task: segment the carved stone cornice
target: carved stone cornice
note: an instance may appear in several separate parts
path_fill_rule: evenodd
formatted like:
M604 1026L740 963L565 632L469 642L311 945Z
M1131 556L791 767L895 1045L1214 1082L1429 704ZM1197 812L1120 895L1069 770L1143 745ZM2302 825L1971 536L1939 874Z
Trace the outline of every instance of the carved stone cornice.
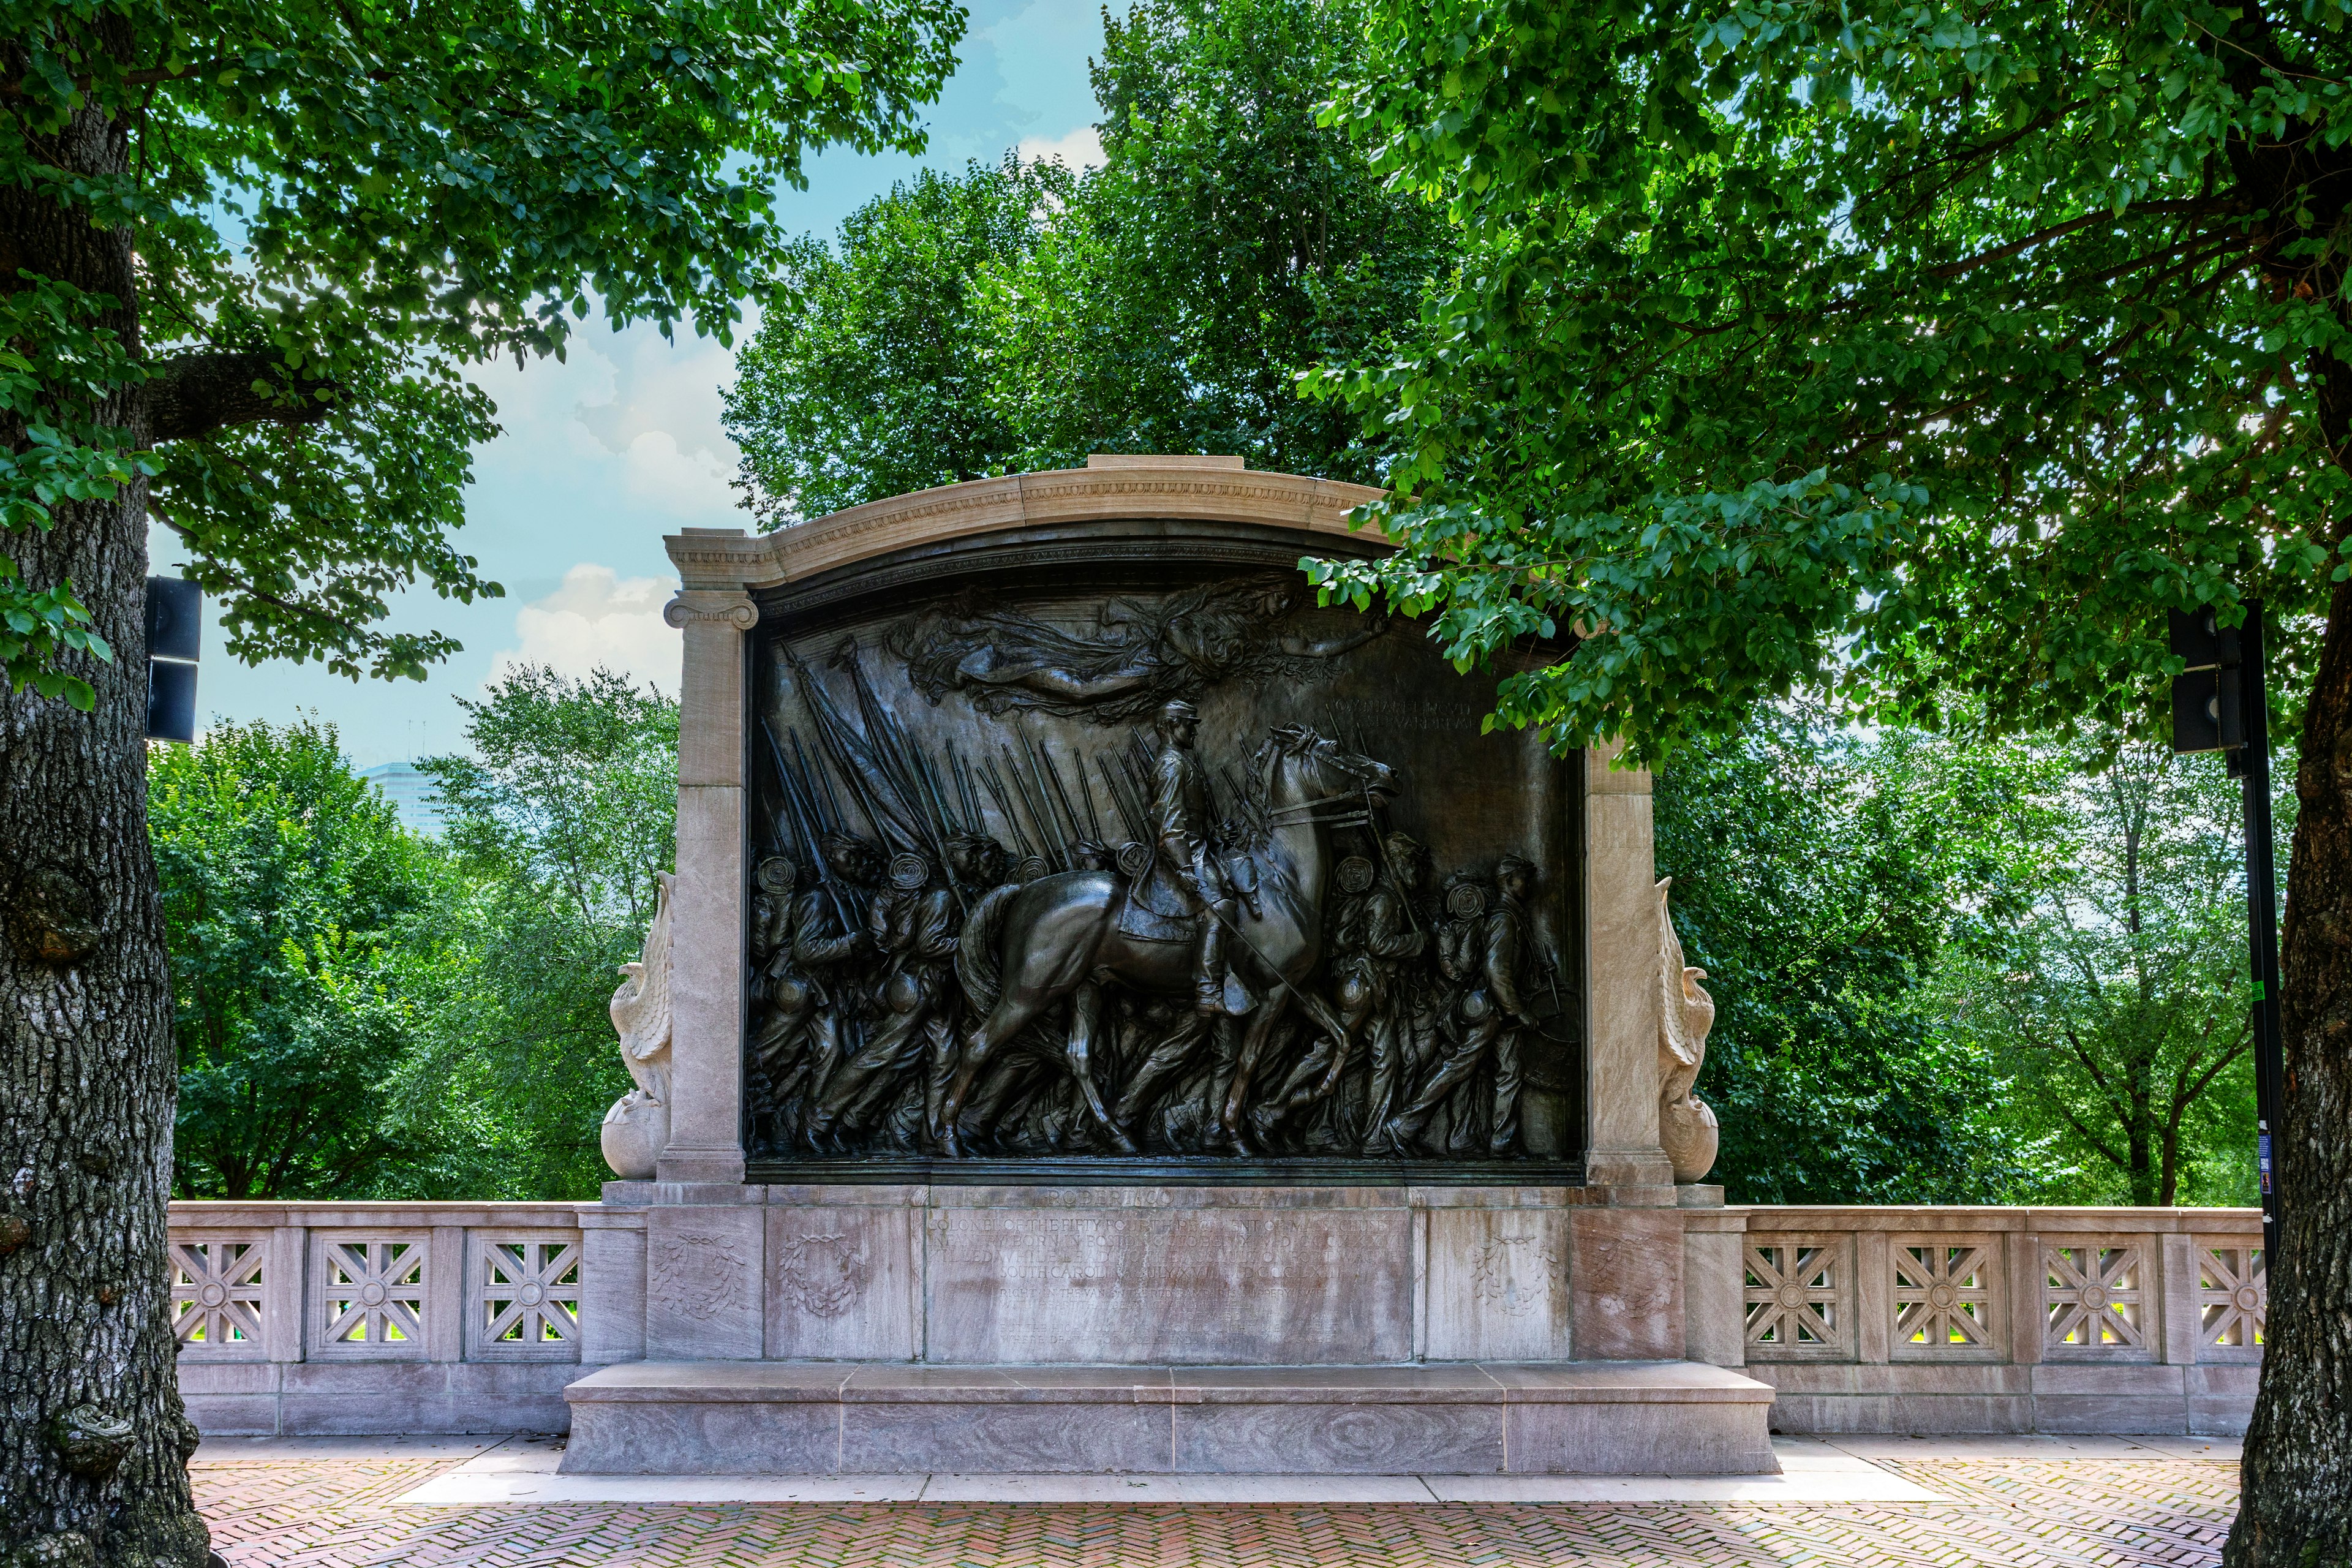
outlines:
M688 587L678 592L664 607L663 618L669 626L682 629L695 622L717 622L728 624L739 631L750 631L761 618L758 607L741 588L713 589Z
M796 581L886 552L982 533L1024 527L1119 519L1185 519L1271 525L1313 534L1383 538L1377 529L1350 531L1348 514L1381 498L1378 489L1296 475L1246 470L1235 459L1132 458L1108 462L1096 458L1087 468L1047 471L968 481L867 503L766 535L753 536L738 530L686 530L665 542L688 590L769 586Z

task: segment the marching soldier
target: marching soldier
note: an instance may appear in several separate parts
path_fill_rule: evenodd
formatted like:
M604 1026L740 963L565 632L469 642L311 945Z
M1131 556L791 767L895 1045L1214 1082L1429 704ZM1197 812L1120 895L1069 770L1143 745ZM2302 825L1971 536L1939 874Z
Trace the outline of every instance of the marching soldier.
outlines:
M803 918L812 923L822 917L815 898L793 899L798 869L790 857L779 854L762 861L756 875L752 942L758 1023L752 1035L751 1053L759 1107L776 1119L779 1142L792 1141L801 1096L811 1076L837 1054L835 1022L824 985L803 967L796 952L795 931Z
M1447 1043L1437 1067L1410 1104L1385 1124L1383 1142L1402 1152L1417 1143L1434 1110L1484 1066L1493 1066L1493 1094L1486 1152L1496 1157L1509 1152L1518 1136L1517 1100L1520 1084L1518 1030L1536 1022L1520 992L1517 977L1530 941L1526 900L1535 883L1535 867L1517 856L1506 856L1496 868L1498 898L1491 910L1485 908L1484 889L1465 881L1448 896L1448 910L1457 917L1440 937L1440 971L1463 987L1453 1011L1459 1032Z

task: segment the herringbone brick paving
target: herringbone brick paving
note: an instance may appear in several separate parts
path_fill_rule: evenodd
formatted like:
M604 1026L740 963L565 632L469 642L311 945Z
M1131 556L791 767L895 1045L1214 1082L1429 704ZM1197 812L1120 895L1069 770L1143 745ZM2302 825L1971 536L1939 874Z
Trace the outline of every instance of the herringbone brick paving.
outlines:
M193 1475L218 1550L235 1568L358 1568L377 1563L440 1568L1547 1568L1580 1563L1667 1568L1874 1568L1928 1564L2128 1568L2214 1563L2235 1507L2237 1467L2221 1462L2059 1458L1910 1461L1887 1467L1954 1500L1943 1503L1171 1505L1167 1504L554 1504L454 1508L394 1507L393 1500L458 1460L198 1461Z

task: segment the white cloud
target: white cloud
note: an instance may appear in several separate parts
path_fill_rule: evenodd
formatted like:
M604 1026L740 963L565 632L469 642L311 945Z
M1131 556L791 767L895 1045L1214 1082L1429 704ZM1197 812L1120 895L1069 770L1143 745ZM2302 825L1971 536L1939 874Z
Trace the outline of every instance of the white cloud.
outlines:
M583 562L570 568L557 591L517 611L514 629L520 646L500 651L492 660L491 680L520 663L546 665L567 676L582 677L601 667L676 692L682 658L680 634L662 620L662 609L678 585L675 579L661 577L620 578L612 568Z
M730 481L736 469L739 450L723 430L720 387L734 379L733 352L713 342L685 337L666 343L654 330L640 326L614 339L617 375L614 390L594 403L581 401L574 416L605 450L623 458L623 483L630 498L659 508L673 517L711 526L741 525Z
M1022 139L1017 147L1018 155L1024 162L1057 161L1075 170L1101 167L1106 158L1098 130L1094 124L1081 125L1056 139L1033 137Z
M509 363L480 366L470 374L496 400L505 437L483 456L486 468L507 452L560 456L574 478L689 525L728 527L746 524L730 483L738 465L738 449L723 430L721 388L734 380L734 351L680 326L669 342L649 324L638 323L615 334L583 330L570 342L564 361L534 361L520 374ZM757 326L754 316L737 328L739 343Z

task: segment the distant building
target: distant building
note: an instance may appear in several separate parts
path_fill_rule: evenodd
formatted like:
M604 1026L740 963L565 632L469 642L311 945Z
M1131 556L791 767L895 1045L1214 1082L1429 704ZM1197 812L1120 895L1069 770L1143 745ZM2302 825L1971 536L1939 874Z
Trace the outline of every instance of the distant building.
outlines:
M444 815L435 781L410 763L387 763L362 770L361 776L375 784L387 800L396 808L404 826L413 832L430 835L439 833Z

